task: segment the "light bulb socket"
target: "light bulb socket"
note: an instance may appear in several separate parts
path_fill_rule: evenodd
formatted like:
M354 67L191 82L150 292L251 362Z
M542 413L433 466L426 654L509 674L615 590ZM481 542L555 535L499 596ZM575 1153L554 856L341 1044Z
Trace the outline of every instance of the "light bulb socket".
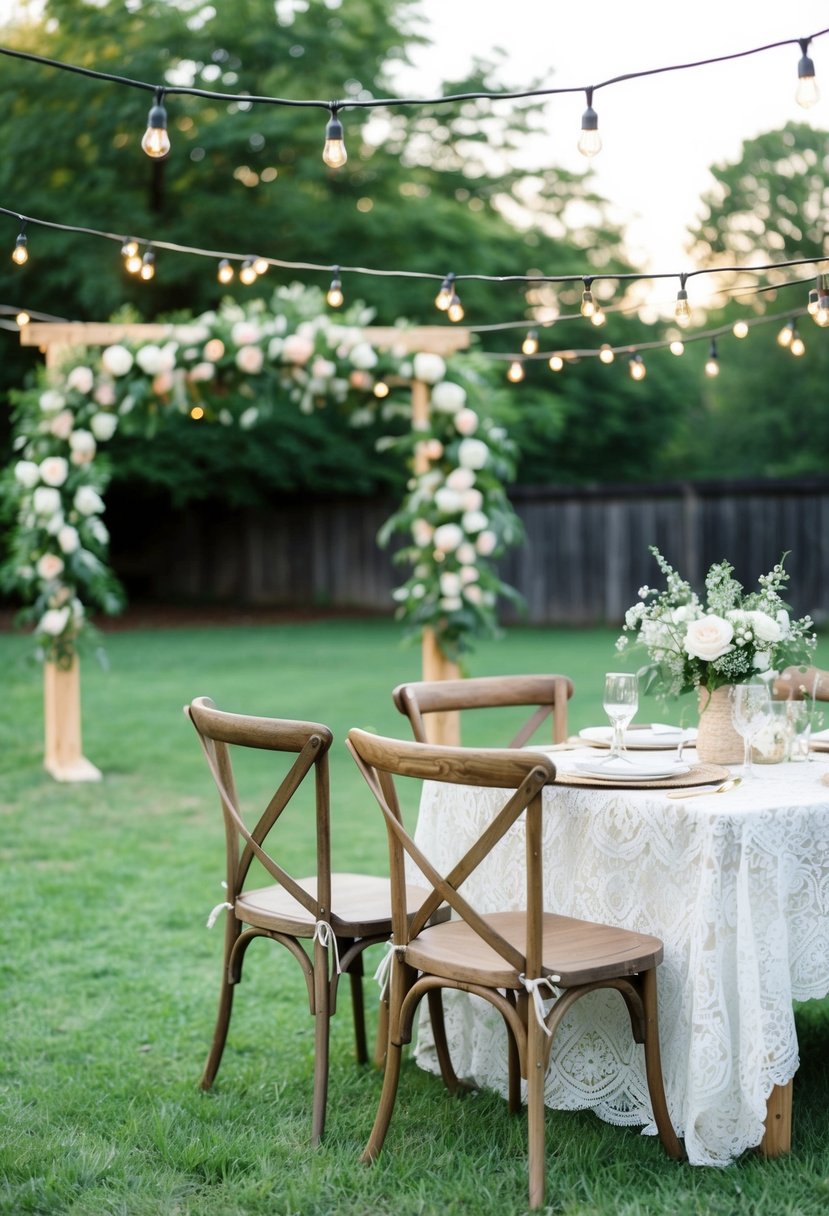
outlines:
M797 71L798 79L813 79L815 76L815 70L813 60L804 52L799 61Z
M147 126L154 130L167 130L168 117L166 109L158 99L150 109L148 115Z
M27 238L25 232L21 230L16 239L15 246L12 256L12 260L18 265L23 265L28 259Z
M332 111L331 116L326 126L325 137L326 142L331 141L344 141L344 131L342 123L338 119L336 112Z
M598 127L598 116L592 105L588 105L582 115L581 124L582 131L597 131Z

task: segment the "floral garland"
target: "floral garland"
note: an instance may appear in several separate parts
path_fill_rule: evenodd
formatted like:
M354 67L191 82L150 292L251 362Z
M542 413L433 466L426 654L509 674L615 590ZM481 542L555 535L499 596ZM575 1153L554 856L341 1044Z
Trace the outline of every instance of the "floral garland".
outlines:
M411 405L376 392L380 381L421 379L432 385L432 429L381 443L413 457L416 443L423 443L430 469L412 479L404 504L381 532L381 544L402 528L412 540L400 556L414 561L414 575L394 593L399 616L418 630L429 624L448 655L469 647L472 638L495 631L498 595L515 595L499 578L490 561L521 534L501 481L511 473L512 448L503 429L478 414L468 402L485 387L481 369L463 371L430 354L408 356L402 347L374 348L362 337L372 313L357 304L334 319L326 312L321 291L296 285L277 289L271 301L225 302L219 309L174 327L164 343L119 343L100 350L74 349L59 368L40 372L36 386L14 394L15 464L0 477L0 506L12 520L10 554L0 574L4 588L24 600L23 618L33 622L38 658L69 664L79 644L93 634L89 613L116 613L123 605L123 593L107 562L109 536L102 518L109 472L103 452L116 431L152 430L168 411L190 414L219 425L251 428L286 397L303 413L334 403L349 410L350 425L360 427L404 413L411 421Z

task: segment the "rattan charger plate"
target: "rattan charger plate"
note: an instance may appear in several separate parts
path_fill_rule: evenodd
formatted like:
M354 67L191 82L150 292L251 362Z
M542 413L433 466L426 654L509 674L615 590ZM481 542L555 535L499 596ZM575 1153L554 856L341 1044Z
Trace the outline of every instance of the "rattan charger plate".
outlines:
M557 771L556 783L561 785L616 789L669 789L696 786L708 784L716 784L729 778L732 774L725 766L709 763L693 764L688 772L660 778L621 782L612 778L604 779L590 775L572 772Z

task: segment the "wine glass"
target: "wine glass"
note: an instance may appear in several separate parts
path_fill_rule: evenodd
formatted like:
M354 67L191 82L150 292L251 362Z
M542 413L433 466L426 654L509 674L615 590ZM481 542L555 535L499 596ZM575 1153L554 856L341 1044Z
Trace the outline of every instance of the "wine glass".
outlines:
M611 749L606 761L629 758L625 755L624 742L625 731L638 709L638 676L633 673L607 673L605 678L603 706L612 724L613 733Z
M771 716L771 702L767 685L756 683L736 684L733 690L733 701L732 712L734 727L743 738L744 748L743 775L747 778L753 777L751 758L752 743L759 731L770 724Z

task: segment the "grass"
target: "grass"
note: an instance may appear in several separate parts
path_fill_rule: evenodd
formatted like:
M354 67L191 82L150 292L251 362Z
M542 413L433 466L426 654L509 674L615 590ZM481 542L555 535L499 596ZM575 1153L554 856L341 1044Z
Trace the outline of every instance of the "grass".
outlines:
M139 630L108 637L109 671L85 661L83 671L84 753L105 772L101 784L60 786L42 772L42 706L40 673L26 663L27 640L0 633L3 694L0 703L0 806L5 883L0 938L2 1053L0 1063L0 1213L87 1216L386 1216L520 1213L526 1209L525 1121L508 1118L503 1100L488 1092L458 1100L447 1096L438 1080L407 1063L389 1139L378 1163L369 1170L357 1162L372 1123L380 1086L379 1073L354 1065L347 1000L334 1024L327 1139L316 1152L308 1147L313 1036L295 964L266 942L252 946L218 1083L205 1095L197 1085L213 1026L221 941L204 928L206 913L221 897L223 838L214 793L182 704L203 692L230 709L326 721L337 737L332 764L336 853L339 867L384 868L386 840L341 739L352 724L387 733L407 733L388 696L393 684L419 675L419 652L401 647L399 629L388 621L330 621L273 626ZM807 1216L829 1205L829 1002L797 1008L802 1067L797 1079L794 1153L769 1163L752 1154L722 1171L668 1163L657 1142L584 1113L551 1112L548 1121L548 1211L562 1216L750 1213L754 1216ZM480 647L468 674L565 670L576 682L572 728L601 721L600 676L612 662L614 632L515 629L503 642Z

